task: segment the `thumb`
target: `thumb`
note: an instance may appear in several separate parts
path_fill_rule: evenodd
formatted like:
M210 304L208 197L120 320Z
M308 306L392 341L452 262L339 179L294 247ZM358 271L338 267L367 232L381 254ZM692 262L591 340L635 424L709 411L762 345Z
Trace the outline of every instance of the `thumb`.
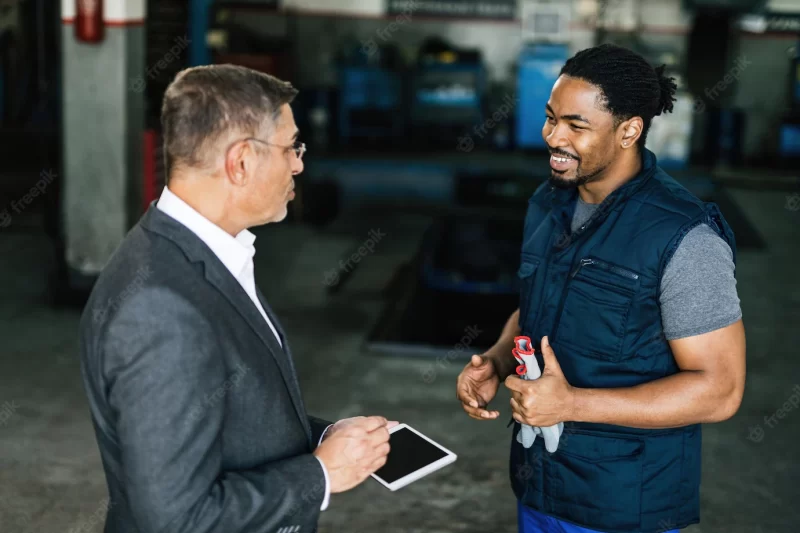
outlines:
M548 337L544 336L541 341L541 345L544 364L544 371L553 374L564 375L557 360L554 352L551 346L550 346Z
M482 366L485 362L485 358L483 356L479 355L475 354L477 355L473 355L471 359L471 363L473 367L478 367Z

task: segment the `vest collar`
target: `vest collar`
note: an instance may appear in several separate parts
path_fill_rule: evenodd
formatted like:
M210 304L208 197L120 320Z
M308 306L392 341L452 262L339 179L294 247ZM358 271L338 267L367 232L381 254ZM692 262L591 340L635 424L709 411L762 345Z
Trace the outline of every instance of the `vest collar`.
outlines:
M642 154L642 166L638 174L607 196L592 216L591 221L601 219L610 211L619 207L645 184L654 174L657 168L657 159L654 153L644 147ZM567 189L559 189L551 185L544 201L550 205L552 215L556 218L564 228L569 228L578 194L577 188Z
M654 153L645 148L641 156L642 166L639 172L636 176L612 192L602 203L614 203L628 198L653 175L657 165L657 159ZM551 185L548 197L551 207L555 208L564 205L570 205L577 197L577 188L565 189L559 189Z

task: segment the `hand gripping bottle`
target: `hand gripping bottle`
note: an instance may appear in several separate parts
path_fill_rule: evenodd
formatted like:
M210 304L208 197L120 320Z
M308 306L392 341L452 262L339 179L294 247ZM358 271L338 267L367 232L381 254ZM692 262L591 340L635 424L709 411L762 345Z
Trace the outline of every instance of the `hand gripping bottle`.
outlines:
M516 347L512 351L514 356L521 365L517 367L517 373L522 379L531 380L536 380L542 375L534 355L534 350L530 338L526 336L519 336L515 338ZM563 430L563 422L560 422L556 425L541 428L537 427L532 427L523 423L521 429L517 436L517 441L521 443L525 448L530 448L535 440L537 434L541 434L545 440L545 447L550 454L557 450L559 440Z

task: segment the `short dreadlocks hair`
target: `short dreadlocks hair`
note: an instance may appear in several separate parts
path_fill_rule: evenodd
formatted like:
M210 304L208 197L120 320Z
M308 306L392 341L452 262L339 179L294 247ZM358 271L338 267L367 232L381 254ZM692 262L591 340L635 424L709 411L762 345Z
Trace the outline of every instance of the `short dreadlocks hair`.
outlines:
M664 76L665 64L655 69L641 56L631 50L612 44L605 44L580 51L566 62L559 74L583 80L596 86L600 89L602 97L601 105L614 116L614 128L624 121L636 116L643 118L644 126L638 143L640 147L644 147L649 129L653 118L665 112L672 112L677 86L673 78Z

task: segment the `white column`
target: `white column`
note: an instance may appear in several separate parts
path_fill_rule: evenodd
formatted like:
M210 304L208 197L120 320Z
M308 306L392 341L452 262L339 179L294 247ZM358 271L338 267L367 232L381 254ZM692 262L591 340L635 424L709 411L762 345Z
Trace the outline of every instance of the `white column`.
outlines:
M71 277L70 284L73 288L82 288L100 272L131 226L140 215L142 164L142 137L144 125L144 91L134 81L142 79L145 71L144 21L145 17L145 0L103 0L105 37L101 43L89 44L77 41L74 34L75 0L62 0L63 100L63 222L66 262Z

